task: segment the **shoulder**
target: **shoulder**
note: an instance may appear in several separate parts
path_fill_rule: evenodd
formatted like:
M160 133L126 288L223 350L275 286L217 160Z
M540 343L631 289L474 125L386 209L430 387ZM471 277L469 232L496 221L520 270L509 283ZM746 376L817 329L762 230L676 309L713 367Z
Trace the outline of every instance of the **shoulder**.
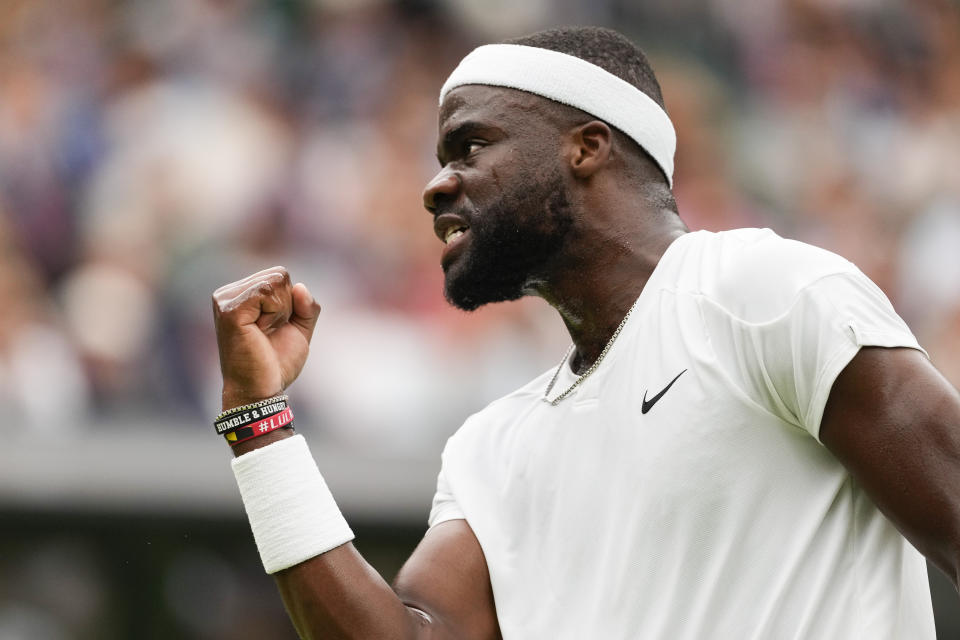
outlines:
M718 233L696 232L686 245L680 273L677 280L678 289L701 297L724 309L728 313L746 322L766 322L786 312L806 289L829 276L845 274L858 275L859 271L851 262L832 252L801 242L782 238L769 229L740 229Z

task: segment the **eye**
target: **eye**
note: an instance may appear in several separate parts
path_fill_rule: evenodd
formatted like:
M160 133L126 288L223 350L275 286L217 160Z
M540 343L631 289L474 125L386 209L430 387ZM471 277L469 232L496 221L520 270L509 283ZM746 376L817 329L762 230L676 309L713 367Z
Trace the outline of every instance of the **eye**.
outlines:
M471 155L483 147L484 145L483 141L476 139L469 139L464 142L464 153L467 157Z

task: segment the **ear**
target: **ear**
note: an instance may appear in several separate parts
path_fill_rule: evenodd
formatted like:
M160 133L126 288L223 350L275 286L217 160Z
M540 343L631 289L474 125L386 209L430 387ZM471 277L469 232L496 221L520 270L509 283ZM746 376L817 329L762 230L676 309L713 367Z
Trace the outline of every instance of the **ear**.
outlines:
M570 161L572 170L577 178L587 178L593 174L608 163L611 157L612 131L606 123L595 120L578 126L572 130L570 139L571 149Z

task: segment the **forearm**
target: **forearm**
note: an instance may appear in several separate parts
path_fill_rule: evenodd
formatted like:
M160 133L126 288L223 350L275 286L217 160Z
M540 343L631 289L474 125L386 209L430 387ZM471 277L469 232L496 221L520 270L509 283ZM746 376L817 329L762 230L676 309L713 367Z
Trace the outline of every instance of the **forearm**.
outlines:
M465 521L444 522L430 530L398 577L397 595L352 547L353 534L340 512L302 438L293 438L292 414L278 395L297 377L306 360L310 339L321 307L302 284L292 285L287 270L276 266L216 289L212 301L223 380L223 413L215 422L215 431L231 443L236 458L232 465L265 570L274 576L295 627L303 638L350 638L400 640L419 638L469 640L493 640L500 637L488 571L480 544Z
M356 550L349 541L309 558L309 546L302 556L304 560L278 571L275 559L269 560L275 553L264 555L265 566L269 564L293 624L302 638L346 639L353 638L411 639L419 637L418 630L424 628L425 619L407 609L394 592ZM293 429L285 428L238 444L233 449L238 457L292 436ZM318 491L311 491L309 497L323 503ZM335 518L342 523L342 518L330 502ZM267 543L257 540L263 555ZM318 536L322 539L324 526L318 526ZM271 517L283 519L284 514L278 513ZM280 474L281 485L287 476ZM297 518L297 513L290 513L289 518ZM349 538L349 528L342 524ZM286 501L278 497L280 505ZM251 526L255 516L251 514ZM346 539L342 536L336 543Z
M365 639L404 640L425 637L428 630L427 620L406 607L394 592L372 567L364 560L350 542L274 575L287 610L299 635L306 640L323 639Z

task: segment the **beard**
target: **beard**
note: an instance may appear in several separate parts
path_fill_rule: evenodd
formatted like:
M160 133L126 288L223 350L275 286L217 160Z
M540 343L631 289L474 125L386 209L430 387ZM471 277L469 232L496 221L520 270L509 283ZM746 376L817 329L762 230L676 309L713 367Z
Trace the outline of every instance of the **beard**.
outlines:
M529 292L529 285L562 247L573 220L566 188L558 170L549 175L523 182L535 185L513 194L506 194L483 211L473 211L469 217L469 246L445 271L444 296L454 306L465 311L472 311L487 303L516 300Z

